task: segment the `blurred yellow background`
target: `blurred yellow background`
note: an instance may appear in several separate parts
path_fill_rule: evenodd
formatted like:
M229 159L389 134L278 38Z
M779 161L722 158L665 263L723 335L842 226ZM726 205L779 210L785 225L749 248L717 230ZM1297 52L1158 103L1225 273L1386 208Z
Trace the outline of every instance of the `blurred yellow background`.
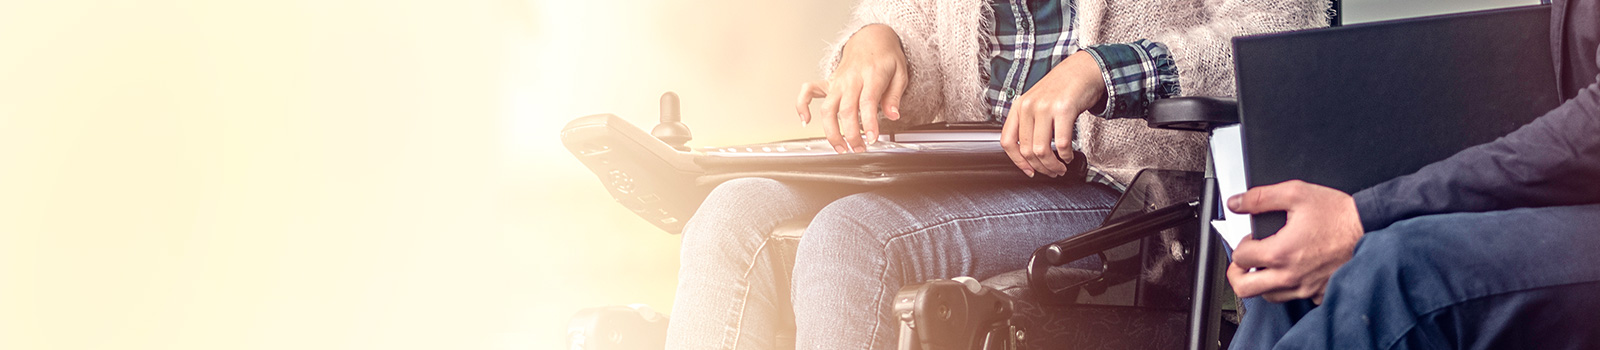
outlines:
M674 0L609 1L507 0L429 1L0 0L0 349L562 349L567 318L583 307L643 302L667 310L675 281L679 238L655 229L612 202L597 180L561 147L556 137L562 124L581 115L612 112L646 128L655 124L657 95L671 89L683 96L683 112L700 145L745 143L814 135L793 117L792 100L799 82L817 78L817 61L848 15L849 0L804 1Z

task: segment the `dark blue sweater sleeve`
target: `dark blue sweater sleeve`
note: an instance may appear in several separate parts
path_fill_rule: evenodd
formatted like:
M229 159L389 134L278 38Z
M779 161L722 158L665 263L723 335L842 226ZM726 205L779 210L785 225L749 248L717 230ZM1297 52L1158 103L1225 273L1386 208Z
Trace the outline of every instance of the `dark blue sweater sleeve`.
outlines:
M1364 229L1368 231L1378 230L1398 221L1423 215L1458 212L1477 212L1527 207L1600 203L1600 82L1583 88L1571 99L1525 126L1495 141L1466 149L1444 160L1429 165L1412 174L1396 178L1353 194Z

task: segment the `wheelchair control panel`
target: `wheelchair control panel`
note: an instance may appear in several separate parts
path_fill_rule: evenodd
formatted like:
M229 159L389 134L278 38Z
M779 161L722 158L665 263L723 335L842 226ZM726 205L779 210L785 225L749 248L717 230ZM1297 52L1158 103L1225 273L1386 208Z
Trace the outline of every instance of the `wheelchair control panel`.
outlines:
M562 130L561 139L565 147L598 178L617 202L662 230L677 234L717 183L734 177L755 176L864 185L876 185L933 178L950 179L959 177L1010 177L1025 179L1013 166L998 145L999 126L987 123L927 125L885 134L864 153L837 154L825 138L813 138L748 145L693 148L686 145L692 138L689 128L682 122L677 94L667 92L661 98L661 122L648 133L613 114L587 115L569 122ZM1080 160L1068 165L1081 168Z

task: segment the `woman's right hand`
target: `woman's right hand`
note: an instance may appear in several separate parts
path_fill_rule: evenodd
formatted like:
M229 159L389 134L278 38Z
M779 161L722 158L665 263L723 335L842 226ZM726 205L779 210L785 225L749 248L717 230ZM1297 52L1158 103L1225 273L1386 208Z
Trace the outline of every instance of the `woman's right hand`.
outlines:
M810 103L814 98L826 98L821 106L820 115L826 137L837 153L865 152L867 142L875 142L879 134L877 115L881 111L890 120L899 120L899 104L909 80L908 65L898 35L887 25L871 24L857 31L844 45L838 65L832 75L825 81L803 83L795 107L803 124L811 122Z

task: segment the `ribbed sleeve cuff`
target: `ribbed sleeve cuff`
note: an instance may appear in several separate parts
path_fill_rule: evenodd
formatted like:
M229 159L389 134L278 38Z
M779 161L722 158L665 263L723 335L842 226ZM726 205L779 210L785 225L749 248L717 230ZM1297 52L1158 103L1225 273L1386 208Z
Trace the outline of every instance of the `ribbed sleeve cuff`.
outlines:
M1164 44L1142 39L1134 42L1096 45L1085 49L1099 64L1107 91L1103 109L1099 108L1090 111L1106 119L1127 118L1143 118L1150 103L1158 99L1180 95L1179 79L1176 66Z

